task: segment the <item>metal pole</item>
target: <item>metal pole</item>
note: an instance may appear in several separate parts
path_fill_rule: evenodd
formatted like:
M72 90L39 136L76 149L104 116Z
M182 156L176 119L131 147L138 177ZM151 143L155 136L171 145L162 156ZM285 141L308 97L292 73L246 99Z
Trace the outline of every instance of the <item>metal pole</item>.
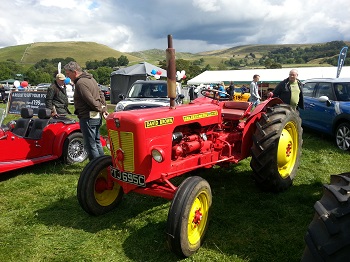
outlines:
M173 48L172 37L171 35L168 35L168 47L166 50L167 73L167 87L168 95L170 99L170 108L175 108L176 88L176 72L175 53L175 49Z

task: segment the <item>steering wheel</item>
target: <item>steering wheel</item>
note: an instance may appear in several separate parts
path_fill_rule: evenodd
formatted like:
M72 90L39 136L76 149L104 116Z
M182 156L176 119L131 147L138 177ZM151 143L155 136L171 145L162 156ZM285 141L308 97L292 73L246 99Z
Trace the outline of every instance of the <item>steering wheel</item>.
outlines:
M229 94L225 92L215 89L202 89L201 92L201 94L205 97L220 101L228 101L229 99ZM220 94L225 94L226 97L221 97Z

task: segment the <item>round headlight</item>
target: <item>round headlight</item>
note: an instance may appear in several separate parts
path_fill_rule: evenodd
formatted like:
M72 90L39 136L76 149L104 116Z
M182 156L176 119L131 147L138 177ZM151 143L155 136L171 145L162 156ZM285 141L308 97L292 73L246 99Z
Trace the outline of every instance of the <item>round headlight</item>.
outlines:
M115 112L122 111L124 110L124 105L122 103L118 103L115 108Z
M156 162L160 163L164 161L164 154L162 150L158 149L152 149L151 153L153 158Z

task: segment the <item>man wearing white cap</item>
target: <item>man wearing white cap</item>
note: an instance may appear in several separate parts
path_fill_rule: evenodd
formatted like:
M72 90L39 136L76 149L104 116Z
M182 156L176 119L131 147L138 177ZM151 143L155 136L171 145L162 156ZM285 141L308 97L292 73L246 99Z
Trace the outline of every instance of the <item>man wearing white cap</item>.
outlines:
M68 108L68 99L66 91L66 87L64 83L64 81L66 78L62 73L58 73L60 74L57 74L55 80L47 90L46 100L45 102L46 108L52 109L51 110L51 114L53 117L57 117L60 115L65 115L70 114L70 112Z

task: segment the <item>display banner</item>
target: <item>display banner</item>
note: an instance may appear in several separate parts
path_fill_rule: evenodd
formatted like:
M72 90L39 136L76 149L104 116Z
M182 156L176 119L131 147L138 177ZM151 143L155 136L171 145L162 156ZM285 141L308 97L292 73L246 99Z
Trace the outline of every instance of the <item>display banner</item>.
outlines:
M346 56L348 48L349 47L345 46L341 49L339 56L338 61L337 73L336 78L338 78L340 74L345 61Z
M45 108L46 92L34 91L14 91L10 93L10 95L8 109L8 113L11 114L20 114L22 106L23 107L32 108L33 110L33 115L37 115L39 107L40 108Z

